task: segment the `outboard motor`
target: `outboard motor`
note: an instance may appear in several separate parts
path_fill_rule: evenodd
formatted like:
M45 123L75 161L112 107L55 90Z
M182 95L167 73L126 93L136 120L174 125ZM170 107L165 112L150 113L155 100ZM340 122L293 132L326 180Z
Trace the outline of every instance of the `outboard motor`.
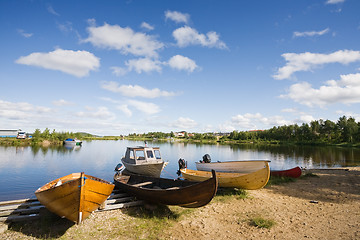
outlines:
M118 172L119 172L124 169L124 166L120 163L115 167L115 171Z
M209 154L205 154L203 157L203 163L210 163L211 162L211 158Z
M178 161L178 164L179 168L177 172L177 175L180 176L181 174L180 169L188 168L187 167L187 163L184 159L180 158Z

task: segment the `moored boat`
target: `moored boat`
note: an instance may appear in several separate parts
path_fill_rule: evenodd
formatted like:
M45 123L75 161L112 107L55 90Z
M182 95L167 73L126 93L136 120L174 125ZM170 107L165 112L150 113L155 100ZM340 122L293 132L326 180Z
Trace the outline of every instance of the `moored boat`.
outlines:
M64 217L78 224L82 222L85 219L105 201L111 193L114 187L114 184L99 178L94 177L83 173L73 173L52 181L48 183L36 190L35 194L38 200L50 211L62 217Z
M299 178L301 176L302 172L301 168L297 166L293 168L285 170L271 170L270 172L271 176L282 177Z
M266 161L263 168L259 170L255 171L251 173L243 173L221 172L216 172L218 179L218 187L234 187L244 189L252 190L259 189L265 186L269 180L270 174L270 170L269 165ZM207 171L200 171L192 170L185 168L179 170L183 178L192 181L203 181L211 177L211 173Z
M168 162L164 162L161 156L159 147L137 146L139 147L127 147L125 155L121 160L126 169L130 172L137 174L155 177L160 177L162 171Z
M196 161L196 166L197 170L202 171L210 171L213 169L217 172L221 172L242 173L251 173L258 170L262 169L271 161L267 160L251 160L233 161L215 162L211 162L211 157L207 154L206 153L203 157L203 161L197 162Z
M211 174L210 178L200 182L190 182L190 181L175 179L177 180L169 179L152 177L140 175L127 175L115 174L114 181L116 187L140 199L150 202L168 205L177 205L182 207L193 208L204 206L209 203L216 194L218 184L215 172L214 170Z
M62 142L64 143L62 144L69 146L80 146L82 145L82 141L79 140L75 138L74 139L72 138L68 138Z

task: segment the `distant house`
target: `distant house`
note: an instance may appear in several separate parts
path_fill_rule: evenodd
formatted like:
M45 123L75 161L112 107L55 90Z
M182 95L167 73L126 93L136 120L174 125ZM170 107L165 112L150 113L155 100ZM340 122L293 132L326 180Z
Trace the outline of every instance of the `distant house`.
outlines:
M184 137L186 132L187 131L182 131L180 132L176 132L174 133L175 137Z
M16 137L18 136L18 132L22 130L21 129L17 130L1 130L0 128L0 137L6 138L7 137Z

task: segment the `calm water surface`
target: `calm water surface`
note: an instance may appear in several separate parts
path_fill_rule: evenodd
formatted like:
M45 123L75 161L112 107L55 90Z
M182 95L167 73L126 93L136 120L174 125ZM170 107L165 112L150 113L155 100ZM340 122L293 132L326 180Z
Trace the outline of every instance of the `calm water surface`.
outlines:
M143 142L120 140L118 141L95 141L83 142L83 146L68 149L62 146L53 148L15 147L6 147L0 146L0 201L10 200L33 197L36 189L50 181L74 172L81 172L111 181L114 174L114 169L124 154L127 146L134 146L143 145ZM177 160L183 157L188 163L188 168L196 169L195 162L201 159L204 154L209 153L213 161L266 159L271 160L270 167L274 169L285 169L297 166L309 168L321 168L355 166L360 166L360 149L351 148L323 147L266 146L246 145L210 145L162 142L149 142L148 146L159 146L164 160L170 162L160 176L168 178L177 178L176 172L178 167Z

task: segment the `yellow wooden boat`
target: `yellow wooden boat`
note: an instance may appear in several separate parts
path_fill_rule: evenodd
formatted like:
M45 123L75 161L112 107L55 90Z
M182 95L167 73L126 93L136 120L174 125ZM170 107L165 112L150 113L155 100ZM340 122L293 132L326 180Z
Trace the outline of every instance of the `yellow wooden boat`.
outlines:
M221 172L216 172L218 180L218 187L234 187L244 189L252 190L259 189L265 186L269 180L270 174L270 170L269 165L266 161L262 169L255 171L251 173L243 173ZM191 181L203 181L211 177L211 172L205 171L200 171L192 170L185 168L179 170L184 178Z
M78 224L84 220L106 200L113 190L114 184L111 183L102 179L81 173L74 173L52 181L39 188L35 193L38 200L50 211L62 217L64 217Z

